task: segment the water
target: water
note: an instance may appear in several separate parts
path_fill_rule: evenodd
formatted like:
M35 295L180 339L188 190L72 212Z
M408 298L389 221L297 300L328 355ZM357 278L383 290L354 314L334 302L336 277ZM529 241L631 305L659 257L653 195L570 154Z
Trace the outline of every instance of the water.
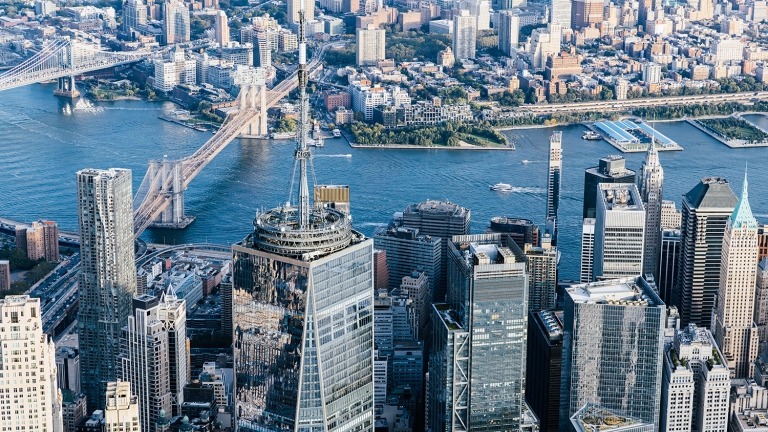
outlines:
M541 225L545 216L548 138L553 130L563 130L563 189L560 216L561 278L578 277L584 169L597 164L598 158L619 152L604 141L582 141L583 126L573 126L509 132L518 147L517 151L468 151L352 149L343 141L328 139L316 155L353 155L349 157L318 157L314 162L316 178L321 184L350 184L354 225L367 235L390 220L393 213L423 199L447 199L472 209L472 232L483 232L492 216L503 215L528 218ZM139 187L150 158L177 158L190 154L212 136L156 118L175 107L167 102L120 101L95 103L104 110L67 110L65 101L53 97L53 85L33 85L0 93L0 215L25 222L43 218L55 219L63 230L77 230L75 171L89 167L99 168L120 167L133 169L134 191ZM293 144L237 139L216 157L191 183L186 195L187 213L198 217L186 230L149 230L142 235L145 240L160 243L212 242L226 244L240 241L251 229L256 209L273 207L287 200L293 166ZM686 148L681 152L662 152L660 158L665 170L664 198L680 202L681 195L695 186L700 177L717 175L731 179L733 190L740 191L745 163L750 161L750 202L757 218L768 222L768 148L730 149L684 122L659 123L656 128ZM501 182L514 185L513 192L492 192L487 186ZM626 154L629 168L638 169L644 154ZM768 129L768 119L760 115L748 117Z

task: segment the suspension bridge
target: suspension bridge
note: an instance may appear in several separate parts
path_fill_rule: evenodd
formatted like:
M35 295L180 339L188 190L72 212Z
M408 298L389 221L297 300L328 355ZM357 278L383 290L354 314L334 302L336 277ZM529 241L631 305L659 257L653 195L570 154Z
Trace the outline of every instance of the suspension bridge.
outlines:
M267 110L275 105L297 87L297 73L295 72L270 90L263 85L243 86L238 96L238 111L228 115L222 126L211 139L190 156L177 160L150 161L148 170L134 198L134 233L136 238L149 227L181 229L189 225L195 218L184 214L184 192L191 180L231 142L241 134L251 136L263 136L267 134ZM324 45L308 64L310 74L318 71L324 54L327 49L339 43Z
M60 96L73 97L79 96L74 84L74 76L94 71L139 61L153 54L149 52L110 52L101 50L95 45L65 37L61 37L47 41L39 52L13 68L0 75L0 91L51 80L58 79L58 89L53 93Z

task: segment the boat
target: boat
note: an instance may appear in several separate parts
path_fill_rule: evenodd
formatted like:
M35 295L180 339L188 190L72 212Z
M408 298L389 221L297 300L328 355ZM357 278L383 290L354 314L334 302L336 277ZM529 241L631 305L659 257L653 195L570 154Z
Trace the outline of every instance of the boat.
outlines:
M523 164L527 164L531 162L532 161L526 160L522 160L521 163Z
M324 146L324 142L323 138L316 138L318 139L314 140L314 147L319 148L325 147Z
M341 135L340 131L337 127L336 129L333 129L332 133L334 138L339 138Z
M587 132L586 130L582 136L582 139L587 140L601 140L602 136L596 132L589 130Z
M494 191L505 191L511 189L512 186L508 184L500 183L497 184L493 186L490 186L490 189Z

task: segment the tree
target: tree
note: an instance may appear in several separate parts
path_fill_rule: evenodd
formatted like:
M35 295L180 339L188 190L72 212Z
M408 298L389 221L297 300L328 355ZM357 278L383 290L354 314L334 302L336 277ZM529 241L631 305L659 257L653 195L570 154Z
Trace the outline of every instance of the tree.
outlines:
M292 132L296 131L296 122L294 119L286 118L282 118L277 121L275 125L275 132L282 133L288 132Z

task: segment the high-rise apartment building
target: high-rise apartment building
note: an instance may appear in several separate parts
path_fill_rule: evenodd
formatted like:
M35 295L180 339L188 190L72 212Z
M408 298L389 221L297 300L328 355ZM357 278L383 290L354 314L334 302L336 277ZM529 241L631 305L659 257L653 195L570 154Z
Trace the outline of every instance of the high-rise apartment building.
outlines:
M168 45L190 41L191 34L190 27L190 15L188 7L183 3L176 0L171 0L164 3L163 26L165 42Z
M572 2L569 0L553 0L550 14L550 21L551 23L560 25L562 29L571 29Z
M563 310L546 310L530 313L528 330L526 378L526 400L540 421L540 431L545 432L559 432L559 417L563 331Z
M646 214L645 219L645 234L643 264L643 274L657 275L660 243L662 203L664 172L659 160L659 155L654 142L650 144L641 168L638 180L638 187L642 201L645 203Z
M738 200L730 188L727 180L719 177L705 177L697 185L682 197L681 242L677 281L674 287L673 300L680 313L681 323L684 327L693 322L700 327L709 328L713 309L715 304L715 296L720 286L720 272L723 238L727 221Z
M432 302L442 301L445 297L445 293L448 257L448 246L453 236L469 234L470 218L470 210L450 202L428 200L418 204L412 204L404 209L402 219L402 227L418 229L420 235L435 237L441 239L440 276L435 278L435 286Z
M668 346L664 356L660 425L660 431L683 431L724 432L728 430L728 420L730 385L730 372L727 365L723 362L723 356L708 329L698 328L695 324L690 324L687 328L675 331L674 342Z
M3 371L5 379L0 380L0 392L5 393L2 409L7 418L1 423L10 430L45 431L57 431L63 429L61 407L58 395L54 342L42 331L41 308L40 299L23 295L0 298L0 332L3 336L3 343L0 347L0 359L7 369Z
M123 5L123 21L122 23L124 32L128 32L132 29L146 25L147 21L147 7L143 0L127 0Z
M10 267L10 262L7 260L0 260L0 292L9 290L11 285L10 272L11 274Z
M666 308L653 290L642 277L611 280L578 285L566 289L563 328L563 348L560 423L567 422L569 418L588 403L593 403L654 424L658 428L659 417Z
M525 401L525 381L527 318L527 276L524 263L516 262L513 252L502 245L500 234L455 236L449 247L450 261L448 304L435 304L433 310L433 337L429 373L429 427L433 430L449 431L460 430L480 430L493 431L518 430L523 422L522 418Z
M550 136L549 155L548 184L547 191L547 208L546 217L557 219L560 199L560 195L562 172L562 132L557 131Z
M598 0L574 0L571 7L571 27L578 29L589 27L593 24L601 23L604 19L604 11L605 3Z
M768 341L768 258L764 258L758 265L756 273L756 286L754 312L754 320L758 328L759 340L762 342ZM761 352L764 351L761 346Z
M228 24L228 19L225 11L221 10L216 12L214 27L215 33L215 39L217 44L221 47L225 47L229 44L230 38L230 32Z
M583 218L581 241L580 270L580 283L586 283L591 282L593 278L594 260L595 230L596 218Z
M396 222L389 225L386 229L378 231L373 237L375 247L385 252L386 265L389 280L385 288L396 288L401 282L403 277L410 275L415 270L422 270L428 278L430 293L430 301L438 300L435 296L438 289L438 281L444 279L441 266L442 258L442 238L419 234L419 229L399 226Z
M169 387L171 395L172 415L177 416L182 415L182 406L184 402L184 388L190 380L189 352L186 333L186 315L187 311L186 300L178 298L173 287L169 285L168 289L161 296L157 312L158 319L162 324L168 340L168 371Z
M149 430L147 429L141 429L139 409L137 398L131 391L131 384L125 381L107 382L105 393L105 408L103 412L103 426L107 432L125 432L130 431Z
M624 157L620 156L608 156L599 160L599 166L588 168L585 172L583 207L583 218L595 218L598 195L597 185L604 183L635 183L635 172L626 168L626 161Z
M58 225L52 221L45 221L41 220L32 223L32 226L26 230L26 252L28 257L33 260L43 259L49 262L60 262L58 238Z
M529 311L536 312L554 308L556 301L557 273L557 249L548 243L540 247L534 247L527 243L522 251L515 242L506 242L514 254L518 262L525 262L526 266L526 271L529 277L528 302Z
M150 432L154 430L154 423L160 416L160 412L171 412L171 395L169 387L169 377L168 338L162 323L157 315L157 306L159 298L146 294L133 299L134 315L128 317L128 323L123 332L121 361L122 359L122 380L129 382L138 402L139 410L139 421L142 432Z
M679 258L681 243L681 233L679 229L661 229L658 263L658 271L655 277L656 284L660 298L667 304L672 304L673 298L673 287L676 281L679 262Z
M748 200L748 182L745 174L741 196L733 212L727 221L723 241L721 258L719 287L717 294L716 311L713 315L713 325L715 338L734 377L739 378L750 378L754 376L754 362L757 358L759 340L757 327L754 322L754 304L758 262L757 223L752 213Z
M136 291L136 270L135 266L131 170L113 168L108 170L88 169L77 172L79 230L80 234L81 271L78 281L79 298L78 327L82 390L87 396L89 411L103 408L106 404L105 395L107 383L116 380L119 369L118 359L121 330L127 323L127 319L131 312L131 300Z
M356 64L359 66L370 66L375 65L380 61L385 59L385 45L386 31L377 27L373 24L369 24L366 29L357 28L356 33Z
M516 48L518 47L520 30L520 16L509 10L503 10L499 12L498 21L498 49L507 55L511 56Z
M461 10L458 15L455 15L453 19L453 52L457 60L472 59L476 58L477 28L477 19L466 10Z
M603 183L598 185L598 194L597 211L595 227L593 280L612 279L641 276L644 252L645 208L640 198L640 194L635 184L619 184Z
M301 2L304 2L304 9L305 19L308 23L315 20L315 2L312 0L287 0L287 17L288 23L299 23L299 12L301 8Z

